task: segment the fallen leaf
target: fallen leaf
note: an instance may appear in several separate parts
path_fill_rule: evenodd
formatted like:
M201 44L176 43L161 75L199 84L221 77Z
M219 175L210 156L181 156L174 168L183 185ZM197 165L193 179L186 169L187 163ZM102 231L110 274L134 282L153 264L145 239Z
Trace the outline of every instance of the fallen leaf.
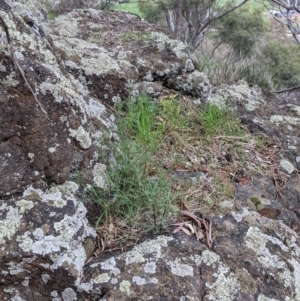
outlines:
M180 229L186 234L190 236L193 234L187 229L183 227Z
M184 225L189 228L194 235L195 231L194 228L191 224L187 223Z

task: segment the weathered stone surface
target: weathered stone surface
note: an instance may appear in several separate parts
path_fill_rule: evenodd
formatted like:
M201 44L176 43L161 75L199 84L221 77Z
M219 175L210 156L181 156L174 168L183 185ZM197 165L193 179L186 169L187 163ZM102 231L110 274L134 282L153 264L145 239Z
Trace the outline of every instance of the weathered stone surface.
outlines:
M87 208L75 196L79 186L73 182L67 182L62 185L54 187L44 192L39 189L27 188L21 197L12 200L0 201L0 236L1 244L0 255L1 281L0 300L54 300L50 297L58 297L55 300L79 300L63 296L69 294L77 296L76 289L81 280L81 274L87 257L91 255L94 249L95 237L95 230L89 226L85 217Z
M51 22L47 31L52 38L54 47L65 62L67 70L75 76L78 80L89 88L92 94L104 102L111 104L124 99L130 94L135 95L140 91L140 82L159 82L162 86L169 87L187 94L202 98L209 93L210 87L207 76L195 70L195 57L189 52L184 44L171 39L156 26L148 24L136 16L119 12L113 12L90 10L76 10L64 15L60 16ZM150 90L150 94L157 96L162 93L156 84L148 86L143 92Z
M231 86L224 85L215 89L211 91L210 95L207 97L207 101L222 107L222 106L231 104L243 106L247 112L251 112L258 108L261 108L266 102L262 96L261 89L257 86L250 87L248 83L242 80L239 81L239 82Z
M50 45L51 41L42 31L40 24L45 21L43 14L36 10L35 5L21 2L11 3L12 9L10 14L0 11L0 16L7 28L7 32L1 25L1 36L4 43L0 43L0 72L1 76L0 83L0 122L1 126L0 145L0 196L7 196L20 191L27 185L43 180L49 183L63 183L67 178L71 169L79 168L88 164L94 153L92 146L92 135L99 137L103 128L109 128L112 123L103 105L91 98L85 86L68 74ZM98 119L98 126L91 127L89 121Z
M296 233L280 221L275 221L245 208L238 210L239 205L232 202L231 213L218 217L213 217L214 233L214 246L212 250L207 249L205 245L193 238L182 234L171 236L160 236L142 243L125 253L107 256L90 264L87 268L90 274L88 281L81 284L82 289L87 289L96 295L99 288L105 293L100 300L144 300L148 298L152 300L212 300L216 301L265 300L298 300L300 296L299 278L300 266L300 242Z

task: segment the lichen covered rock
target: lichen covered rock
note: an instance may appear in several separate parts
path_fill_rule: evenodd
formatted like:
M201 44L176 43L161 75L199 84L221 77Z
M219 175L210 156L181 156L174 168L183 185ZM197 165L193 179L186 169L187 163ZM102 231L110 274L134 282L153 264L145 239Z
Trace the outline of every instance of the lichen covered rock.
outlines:
M210 87L207 77L195 70L195 58L183 43L169 38L160 28L149 24L134 15L118 12L99 11L91 10L75 10L65 15L60 16L51 22L47 30L53 41L53 45L64 61L68 71L74 75L80 82L88 87L92 94L104 102L114 104L117 99L125 100L133 89L139 94L139 82L159 82L164 87L170 87L181 92L202 98L209 93ZM155 97L163 92L156 89ZM153 94L154 90L149 87L149 95Z
M87 269L90 274L88 281L81 284L82 290L86 290L96 295L100 287L106 293L102 296L102 300L142 300L147 297L156 300L207 300L221 301L260 300L298 300L300 296L299 276L300 272L300 240L296 233L280 221L276 221L262 216L258 213L244 208L237 210L238 204L233 204L234 212L225 215L213 218L214 232L214 245L211 251L205 245L194 238L181 233L174 236L160 236L139 244L130 251L112 256L107 256L100 261L91 262Z
M12 200L0 201L0 234L1 244L0 249L1 283L5 288L0 294L0 300L51 300L50 296L63 298L58 300L78 300L76 289L81 280L81 275L85 262L94 250L95 230L88 225L86 217L86 209L75 195L79 187L73 182L67 182L63 185L54 187L44 192L39 189L28 187L21 197ZM64 297L69 291L76 299L68 299Z
M0 46L0 71L1 75L0 90L1 95L0 110L1 133L0 140L0 196L7 196L20 191L27 185L34 183L40 185L41 180L51 183L63 183L69 175L71 169L81 168L88 165L93 156L94 152L92 135L99 138L103 129L110 130L114 125L104 106L96 100L92 99L87 88L72 76L67 73L58 56L51 45L51 40L44 32L41 26L41 22L47 27L42 13L36 9L36 5L21 1L9 3L11 7L10 13L0 10L0 16L7 28L0 27L1 35L4 42ZM98 120L97 124L94 120Z

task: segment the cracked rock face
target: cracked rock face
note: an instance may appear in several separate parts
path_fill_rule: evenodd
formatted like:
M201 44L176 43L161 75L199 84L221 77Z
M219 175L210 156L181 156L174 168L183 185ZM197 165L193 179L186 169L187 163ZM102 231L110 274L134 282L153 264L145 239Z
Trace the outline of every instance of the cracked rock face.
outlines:
M55 300L77 300L76 287L81 280L81 272L88 256L90 256L94 248L95 230L89 226L85 217L87 208L75 197L78 187L74 182L67 182L63 185L58 186L44 192L39 189L28 187L21 197L12 200L0 201L0 238L1 242L0 253L1 281L0 300L54 300L49 297L60 297ZM65 296L74 294L76 299L69 299Z

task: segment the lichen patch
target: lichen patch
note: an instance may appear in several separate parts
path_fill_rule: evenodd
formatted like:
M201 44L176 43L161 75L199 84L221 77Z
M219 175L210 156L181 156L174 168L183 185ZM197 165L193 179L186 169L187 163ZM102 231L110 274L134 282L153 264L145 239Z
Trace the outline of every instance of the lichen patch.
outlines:
M98 284L101 283L105 283L110 281L110 277L108 273L101 273L103 274L99 274L94 280L94 283Z
M4 242L5 241L4 239L10 240L19 228L22 217L23 216L19 214L19 210L16 208L10 208L7 213L5 218L3 218L0 222L0 241Z
M76 129L69 129L70 136L76 140L80 145L82 149L87 149L91 147L91 139L89 135L84 129L81 124L76 131Z

